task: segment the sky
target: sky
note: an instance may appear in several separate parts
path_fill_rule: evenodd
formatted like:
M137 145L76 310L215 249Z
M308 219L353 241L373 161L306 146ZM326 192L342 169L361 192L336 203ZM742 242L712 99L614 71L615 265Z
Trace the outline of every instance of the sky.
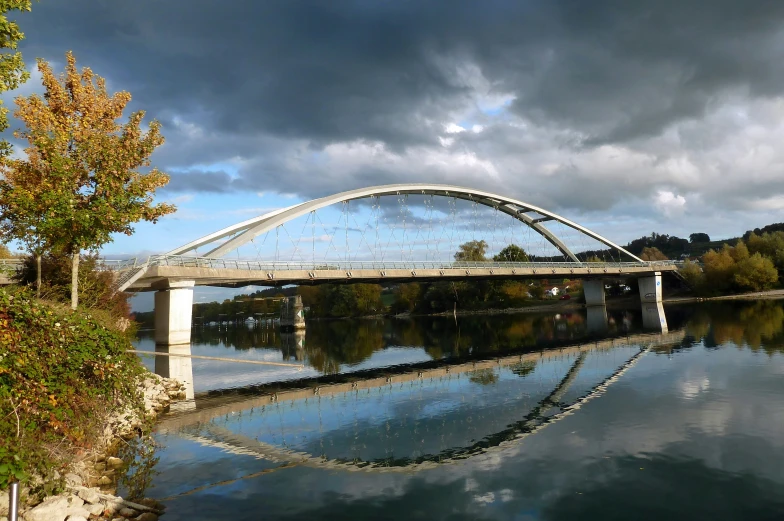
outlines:
M653 231L686 237L697 230L718 238L737 236L749 229L780 221L784 203L783 148L784 82L784 2L715 0L708 9L701 0L596 0L460 1L297 1L133 0L40 0L30 12L14 16L27 36L20 48L31 70L39 57L61 70L66 50L106 79L110 91L127 90L134 96L130 107L162 122L166 143L153 154L152 163L172 177L168 186L157 193L157 200L176 203L178 211L154 224L139 223L133 236L119 236L102 250L107 255L144 255L163 252L223 227L284 206L354 188L391 183L424 182L456 184L516 197L582 223L621 245ZM34 69L30 82L2 97L10 107L15 96L41 92L40 77ZM22 126L12 119L11 130Z

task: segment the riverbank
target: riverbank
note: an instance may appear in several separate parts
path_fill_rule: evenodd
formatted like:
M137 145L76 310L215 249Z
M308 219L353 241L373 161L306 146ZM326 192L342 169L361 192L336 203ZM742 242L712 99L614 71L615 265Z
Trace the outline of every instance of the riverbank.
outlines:
M62 480L65 486L63 492L43 498L31 494L31 487L41 487L42 478L33 478L29 486L22 487L20 495L20 521L80 521L84 520L107 521L115 519L133 519L137 521L156 521L163 512L163 506L154 500L147 498L136 501L129 501L115 495L117 484L122 472L128 469L129 462L117 457L118 448L149 430L159 414L166 411L171 403L185 398L184 386L176 380L166 379L147 371L141 375L136 386L143 399L143 411L129 405L120 408L105 418L105 427L93 451L77 451L75 461L70 465L69 472L62 476L56 473L54 477L55 481ZM7 521L9 505L7 491L1 491L0 496L0 521Z
M716 296L712 297L676 297L663 299L664 304L692 303L694 302L715 301L742 300L769 300L784 299L784 289L776 289L759 292L750 292L741 294Z

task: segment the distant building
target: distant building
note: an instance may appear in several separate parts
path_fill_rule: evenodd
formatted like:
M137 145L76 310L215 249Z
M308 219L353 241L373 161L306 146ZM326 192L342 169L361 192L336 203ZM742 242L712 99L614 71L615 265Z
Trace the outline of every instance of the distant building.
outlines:
M558 295L560 291L558 287L551 287L545 289L545 295L553 296L557 296Z

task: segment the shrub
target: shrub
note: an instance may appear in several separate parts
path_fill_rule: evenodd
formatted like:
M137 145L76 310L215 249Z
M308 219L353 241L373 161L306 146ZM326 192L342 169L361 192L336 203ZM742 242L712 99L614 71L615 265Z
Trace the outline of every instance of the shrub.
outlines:
M113 287L114 275L111 271L97 269L99 258L97 254L82 255L79 267L79 302L81 307L93 310L101 309L110 316L115 322L124 319L128 319L130 314L130 294L115 291ZM41 269L43 282L42 289L42 298L59 302L71 303L71 261L70 256L47 254L42 257ZM34 285L36 278L36 267L34 257L30 256L25 259L24 267L19 276L19 282L23 284Z
M31 475L47 476L54 470L66 468L70 455L54 449L64 441L76 448L89 449L97 440L98 433L102 430L100 411L108 411L119 404L142 406L135 387L136 377L144 370L137 358L125 351L131 347L125 334L110 328L89 313L82 311L72 312L65 307L35 299L29 291L0 289L0 489L5 488L10 480L27 481Z

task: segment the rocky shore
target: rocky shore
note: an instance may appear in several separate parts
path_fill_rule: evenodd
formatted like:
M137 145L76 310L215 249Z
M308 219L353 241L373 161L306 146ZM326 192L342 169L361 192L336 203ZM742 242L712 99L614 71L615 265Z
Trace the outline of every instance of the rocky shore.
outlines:
M107 419L99 449L92 453L78 456L69 473L64 476L65 491L36 503L34 499L29 498L29 487L21 490L21 508L19 514L19 521L104 521L132 519L138 521L157 521L164 509L163 505L152 499L143 499L133 503L115 495L116 472L126 463L115 456L119 443L140 435L147 426L174 401L185 399L184 387L180 382L150 373L139 383L139 390L143 393L144 407L143 415L130 407L116 412ZM0 491L0 521L7 521L9 502L8 491Z

